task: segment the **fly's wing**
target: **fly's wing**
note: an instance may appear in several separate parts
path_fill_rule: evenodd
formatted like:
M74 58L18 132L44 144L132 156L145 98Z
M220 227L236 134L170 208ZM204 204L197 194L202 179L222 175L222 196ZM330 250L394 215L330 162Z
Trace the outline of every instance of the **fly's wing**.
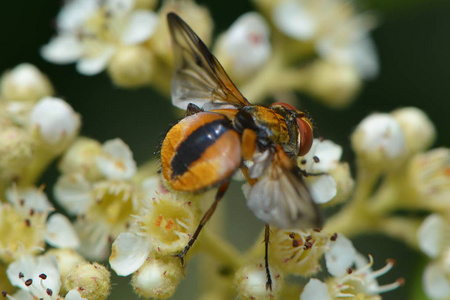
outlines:
M210 52L207 47L190 27L175 13L169 13L167 17L174 48L174 64L175 72L172 82L171 94L173 104L180 108L185 109L189 103L193 103L201 107L206 103L229 104L240 107L251 105L239 91L230 79L223 68L218 61Z
M281 229L300 229L317 228L321 226L321 221L317 205L314 202L310 192L304 182L298 168L285 153L280 146L277 146L276 152L273 154L271 163L266 169L263 175L250 189L247 195L247 205L258 218L269 224Z

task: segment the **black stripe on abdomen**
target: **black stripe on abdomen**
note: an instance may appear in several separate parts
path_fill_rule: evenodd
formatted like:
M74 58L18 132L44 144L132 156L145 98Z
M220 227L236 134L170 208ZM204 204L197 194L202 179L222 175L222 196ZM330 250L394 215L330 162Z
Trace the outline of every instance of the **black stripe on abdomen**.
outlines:
M199 159L206 150L209 147L226 132L230 130L229 125L229 121L225 119L220 119L206 124L198 128L189 135L179 146L171 162L172 173L171 177L174 178L183 174L186 172L191 164Z

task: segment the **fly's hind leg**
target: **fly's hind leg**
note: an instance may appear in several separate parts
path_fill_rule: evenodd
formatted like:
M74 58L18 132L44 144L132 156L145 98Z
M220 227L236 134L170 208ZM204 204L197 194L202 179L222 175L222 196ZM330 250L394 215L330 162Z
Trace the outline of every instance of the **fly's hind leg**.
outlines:
M204 226L213 214L219 202L223 197L225 193L228 188L230 181L231 180L228 180L221 185L220 185L216 194L215 199L211 206L210 207L203 216L196 230L190 239L188 243L182 252L176 255L175 256L179 257L181 261L182 264L184 264L184 258L187 253L191 247L192 247L201 231Z
M267 278L266 285L266 290L268 290L272 291L272 280L270 271L269 267L268 256L268 249L270 233L270 228L269 224L265 224L265 233L264 237L265 251L265 258L264 256L266 274Z

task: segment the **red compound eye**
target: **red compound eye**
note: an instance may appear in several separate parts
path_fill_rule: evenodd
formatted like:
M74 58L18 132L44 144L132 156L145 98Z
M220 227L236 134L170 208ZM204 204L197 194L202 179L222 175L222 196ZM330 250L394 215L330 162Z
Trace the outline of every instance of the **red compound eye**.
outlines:
M303 156L307 154L311 148L313 143L313 130L310 121L304 118L297 118L297 122L300 134L300 145L299 149L298 156Z
M294 111L294 112L298 110L293 106L291 104L280 102L276 102L272 104L271 103L270 108L271 108L275 106L281 106L287 109Z

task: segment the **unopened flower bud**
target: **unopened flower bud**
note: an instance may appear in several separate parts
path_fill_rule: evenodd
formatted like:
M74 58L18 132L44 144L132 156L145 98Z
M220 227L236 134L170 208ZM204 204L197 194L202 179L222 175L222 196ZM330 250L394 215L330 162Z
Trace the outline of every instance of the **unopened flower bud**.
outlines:
M308 75L308 79L304 84L304 88L307 92L316 97L325 104L333 108L343 108L352 103L361 87L361 79L358 74L357 70L350 65L336 64L324 60L320 60L311 65L307 71Z
M47 97L40 100L34 107L30 116L30 125L33 133L37 134L38 140L41 140L45 143L53 146L57 144L70 141L76 134L80 126L80 118L78 114L74 112L73 108L66 102L58 98Z
M282 288L282 275L278 271L271 267L270 269L272 282L272 289L266 288L267 278L266 270L263 263L259 264L250 264L238 270L235 276L235 283L237 287L238 296L244 300L278 299L280 295L279 295Z
M47 76L42 73L34 66L28 63L24 63L17 66L4 74L1 80L1 96L5 99L11 101L28 101L35 102L42 98L53 94L53 88Z
M137 87L150 84L151 81L154 74L155 59L153 54L149 50L142 46L138 45L134 45L132 46L126 46L120 47L114 55L109 65L108 70L115 84L121 87Z
M14 179L19 179L27 166L29 165L33 157L34 144L29 135L26 131L18 127L11 126L0 128L0 186L2 182L8 184Z
M307 277L317 273L320 269L320 260L327 249L328 240L328 236L322 233L311 230L307 231L296 230L296 231L279 230L275 229L272 234L270 243L272 260L280 270L293 274L300 275Z
M351 139L353 148L356 153L361 164L374 170L385 171L396 167L402 163L407 154L407 150L405 144L405 138L400 125L396 119L390 115L381 113L374 113L363 120L352 134Z
M96 160L98 156L102 154L102 148L100 143L96 140L84 137L80 137L71 145L65 153L61 160L59 164L59 168L61 172L66 174L73 173L81 173L87 180L91 181L95 181L101 178L102 176L97 166Z
M405 108L397 109L391 113L393 116L399 123L403 131L405 138L406 145L410 153L417 153L421 151L425 150L432 145L434 141L436 136L436 132L435 128L433 124L426 114L421 110L415 107L407 107Z
M166 299L172 296L174 293L180 280L184 277L184 270L177 257L167 256L169 257L155 258L149 258L133 275L131 284L135 292L140 296L148 298Z
M80 294L84 298L92 300L102 300L107 298L110 292L111 285L110 280L110 273L103 265L96 263L81 263L76 266L69 274L66 279L64 283L66 290L76 289Z

